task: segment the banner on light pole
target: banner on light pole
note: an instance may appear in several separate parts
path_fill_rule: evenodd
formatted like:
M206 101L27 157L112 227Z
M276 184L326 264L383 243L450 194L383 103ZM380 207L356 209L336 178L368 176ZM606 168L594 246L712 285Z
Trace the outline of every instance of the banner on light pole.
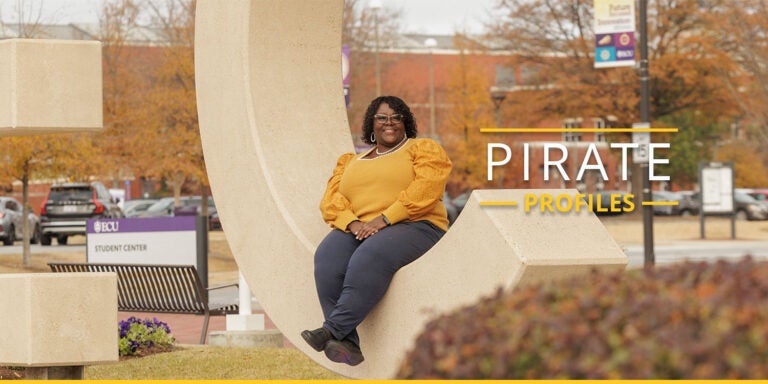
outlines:
M341 58L342 64L342 75L344 91L345 101L346 107L349 108L350 104L350 47L346 44L342 46L342 54Z
M595 60L594 67L599 68L635 66L635 0L594 0Z

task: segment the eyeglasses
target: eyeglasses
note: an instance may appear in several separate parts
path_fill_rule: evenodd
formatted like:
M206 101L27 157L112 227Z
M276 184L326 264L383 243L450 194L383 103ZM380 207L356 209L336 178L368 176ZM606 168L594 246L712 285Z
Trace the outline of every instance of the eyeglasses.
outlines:
M386 124L390 120L393 124L397 124L403 122L403 116L399 114L394 114L390 116L383 114L377 114L373 116L373 117L376 122L382 124Z

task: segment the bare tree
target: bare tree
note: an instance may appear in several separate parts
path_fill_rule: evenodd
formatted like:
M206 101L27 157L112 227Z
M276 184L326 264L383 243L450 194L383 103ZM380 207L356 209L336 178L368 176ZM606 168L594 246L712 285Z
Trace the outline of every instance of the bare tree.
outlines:
M18 38L45 38L45 24L54 24L59 20L63 8L52 8L46 5L45 0L5 0L0 2L0 5L11 4L13 10L11 14L15 20L16 33ZM0 6L0 24L4 23L8 24L3 17L2 13L2 9ZM44 12L45 9L53 9L53 12Z
M400 20L402 16L402 10L385 7L378 9L374 9L367 6L367 2L363 2L359 0L345 0L344 5L344 11L342 23L342 43L349 45L352 50L372 49L375 43L377 24L379 31L379 44L384 47L393 45L401 29Z
M351 51L350 96L350 107L348 111L350 121L360 121L369 100L376 96L376 90L373 84L377 48L383 52L389 47L395 46L395 40L399 35L401 28L400 22L402 11L386 7L375 9L368 6L369 2L358 0L345 0L342 24L342 43L348 45ZM379 54L379 76L384 78L390 63L385 54ZM403 94L398 90L388 89L389 83L379 83L383 93L394 93Z

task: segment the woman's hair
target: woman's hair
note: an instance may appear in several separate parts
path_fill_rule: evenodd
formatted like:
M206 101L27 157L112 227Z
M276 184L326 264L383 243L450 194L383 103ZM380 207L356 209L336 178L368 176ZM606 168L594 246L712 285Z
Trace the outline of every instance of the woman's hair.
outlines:
M413 138L417 136L417 124L409 107L403 100L395 96L380 96L373 100L368 107L365 114L363 125L362 141L367 144L374 144L370 139L373 132L374 116L380 105L385 103L398 114L402 115L405 133L408 138Z

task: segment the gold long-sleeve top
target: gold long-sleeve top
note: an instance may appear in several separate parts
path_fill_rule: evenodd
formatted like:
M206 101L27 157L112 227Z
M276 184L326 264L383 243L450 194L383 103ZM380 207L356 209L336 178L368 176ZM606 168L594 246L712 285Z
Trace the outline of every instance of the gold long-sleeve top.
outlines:
M345 153L339 157L319 207L324 220L333 227L346 231L349 224L355 220L367 222L382 214L393 224L403 221L409 222L426 220L446 231L448 224L446 210L442 202L446 181L451 169L451 163L443 148L433 140L424 138L418 139L412 138L395 151L370 159L363 159L370 151L361 154Z

